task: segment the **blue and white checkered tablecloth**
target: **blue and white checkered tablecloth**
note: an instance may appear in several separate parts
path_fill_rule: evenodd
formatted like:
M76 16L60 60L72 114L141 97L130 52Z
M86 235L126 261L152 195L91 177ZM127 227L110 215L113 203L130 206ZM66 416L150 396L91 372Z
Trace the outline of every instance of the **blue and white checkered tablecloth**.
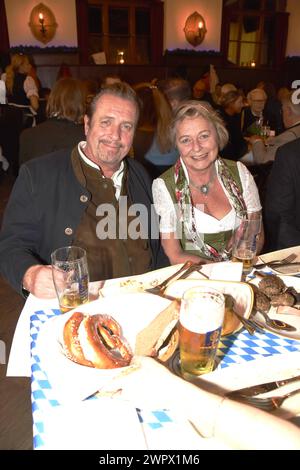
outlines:
M235 364L242 364L263 357L278 355L289 352L300 352L300 341L278 336L269 332L260 333L256 333L252 336L243 329L239 333L222 338L217 355L217 367L223 369L231 366ZM43 418L43 414L55 406L60 405L49 382L46 374L40 366L40 360L36 352L36 342L40 327L44 323L50 318L56 315L60 315L60 310L52 309L47 311L41 310L34 312L30 319L31 347L31 372L33 427L34 449L43 448L44 443L43 438L44 429ZM157 429L172 421L172 413L167 410L159 410L151 412L141 410L137 410L139 419L143 426L148 426L152 429Z

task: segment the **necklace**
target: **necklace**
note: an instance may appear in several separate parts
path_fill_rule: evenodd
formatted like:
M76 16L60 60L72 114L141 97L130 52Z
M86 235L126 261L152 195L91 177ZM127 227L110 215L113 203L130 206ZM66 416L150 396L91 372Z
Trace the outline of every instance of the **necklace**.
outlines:
M189 183L192 187L193 187L199 191L205 196L207 196L209 192L211 183L212 183L215 177L215 173L213 173L210 178L208 182L206 184L198 185L194 183L190 178Z

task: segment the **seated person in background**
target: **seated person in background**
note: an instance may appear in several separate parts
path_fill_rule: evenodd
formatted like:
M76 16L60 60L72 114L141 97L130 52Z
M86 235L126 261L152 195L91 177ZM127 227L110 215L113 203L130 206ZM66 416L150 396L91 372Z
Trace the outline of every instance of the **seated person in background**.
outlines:
M290 93L290 95L283 99L282 104L283 122L286 130L279 135L273 137L269 137L266 141L266 146L261 136L255 135L246 138L248 142L252 145L252 150L254 161L257 164L265 163L269 161L274 161L276 152L278 148L286 143L296 139L296 138L300 137L300 104L293 104L293 93Z
M48 154L60 149L71 149L79 142L85 140L83 121L84 115L86 111L86 91L81 81L73 78L64 78L57 81L54 85L50 93L46 107L47 120L33 128L27 129L22 132L20 138L19 161L20 164L37 157Z
M182 101L190 99L192 94L190 85L188 81L180 78L169 78L169 79L158 81L157 84L158 88L162 91L167 98L173 111L173 113Z
M0 272L17 291L22 292L22 287L38 297L47 298L55 296L51 266L51 253L60 246L75 245L86 249L91 281L138 274L167 265L168 261L161 248L156 218L152 206L151 182L144 168L132 159L126 157L131 147L139 113L139 102L133 89L122 82L103 88L94 99L84 120L86 142L81 142L72 150L62 150L26 163L21 168L5 211L0 239Z
M300 187L299 183L300 179L300 138L299 138L282 146L277 150L276 155L268 181L267 186L266 198L264 206L264 215L266 227L266 239L268 243L267 250L272 251L297 245L300 245Z
M173 167L153 182L153 195L156 211L161 216L160 227L163 247L172 265L190 260L206 263L230 258L230 253L226 253L235 223L235 215L237 211L243 210L260 211L261 207L257 189L252 176L243 164L219 158L219 151L227 144L228 134L224 125L217 112L212 109L206 102L188 101L183 103L176 111L171 129L172 135L180 154L180 158ZM259 252L263 245L263 231L257 244Z
M24 112L23 128L34 126L34 116L35 116L39 106L39 95L37 86L34 79L30 75L32 66L27 55L21 54L14 54L11 59L11 63L6 68L6 72L0 77L4 80L6 87L7 99L7 103L22 108Z
M268 121L268 125L270 126L271 130L275 130L275 136L283 132L284 128L282 117L282 109L280 100L277 98L276 89L272 82L261 81L257 84L257 88L263 89L267 96L267 100L265 105L264 112Z
M177 150L173 145L170 139L168 131L172 118L172 110L164 94L154 85L150 83L140 83L133 86L141 102L141 111L139 120L133 143L134 158L141 162L148 170L153 179L158 176L175 163L179 155Z
M229 135L229 138L227 144L220 153L221 156L228 159L237 161L248 152L248 146L243 136L241 128L241 114L244 104L244 99L242 94L239 91L233 90L221 95L220 103L220 114L224 122Z
M200 79L195 82L193 86L192 94L192 98L196 100L206 101L207 102L212 105L214 104L211 93L209 93L206 89L206 84L204 80Z
M258 128L258 120L260 125L267 124L268 119L264 112L264 108L267 100L267 96L263 89L256 88L250 91L247 95L247 101L249 106L243 109L242 118L242 130L246 135L257 134Z

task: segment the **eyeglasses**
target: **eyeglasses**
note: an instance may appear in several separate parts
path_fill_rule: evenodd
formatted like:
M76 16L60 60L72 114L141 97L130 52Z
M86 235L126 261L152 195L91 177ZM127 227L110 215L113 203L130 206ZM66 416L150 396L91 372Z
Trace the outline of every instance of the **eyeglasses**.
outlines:
M264 103L267 101L264 99L260 100L250 100L254 103Z

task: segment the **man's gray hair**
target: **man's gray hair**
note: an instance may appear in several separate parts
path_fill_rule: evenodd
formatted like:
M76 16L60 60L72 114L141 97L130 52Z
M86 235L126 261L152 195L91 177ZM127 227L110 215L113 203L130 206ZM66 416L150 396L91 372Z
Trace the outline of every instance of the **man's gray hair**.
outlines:
M135 124L137 124L139 118L140 108L140 102L135 91L132 88L132 87L125 82L118 82L110 85L103 85L100 91L93 99L87 111L87 116L91 121L95 112L97 104L99 100L102 96L106 95L110 95L118 97L131 102L135 105L136 109L136 119Z
M216 131L219 150L222 150L226 145L228 141L229 137L228 132L223 121L217 111L212 108L208 102L204 101L188 100L179 105L175 112L170 131L172 140L175 144L176 138L176 128L177 124L185 119L191 119L201 117L212 124Z

